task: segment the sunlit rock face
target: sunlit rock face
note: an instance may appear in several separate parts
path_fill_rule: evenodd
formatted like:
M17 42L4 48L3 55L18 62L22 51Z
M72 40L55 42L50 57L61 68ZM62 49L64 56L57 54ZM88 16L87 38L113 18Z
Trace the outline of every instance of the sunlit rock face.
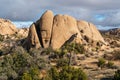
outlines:
M17 32L16 26L13 24L12 23L10 20L2 19L0 19L0 33L1 35L5 35L9 34L7 35L13 34Z

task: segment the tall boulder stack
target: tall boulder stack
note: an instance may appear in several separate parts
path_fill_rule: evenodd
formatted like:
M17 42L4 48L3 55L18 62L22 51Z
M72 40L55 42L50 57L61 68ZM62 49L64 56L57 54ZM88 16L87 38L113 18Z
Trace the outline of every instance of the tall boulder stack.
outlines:
M16 33L17 31L16 26L13 24L12 23L10 20L2 19L0 19L0 34L2 35L6 35L6 34L10 35Z
M89 23L85 21L78 21L74 18L70 16L66 15L61 15L59 14L54 16L52 11L49 10L45 12L41 17L41 18L31 25L30 30L29 28L29 33L27 38L23 45L24 45L24 47L28 49L28 50L33 47L35 48L39 48L41 47L46 48L50 47L54 49L57 49L61 47L68 42L69 42L69 43L74 41L74 42L78 43L83 44L86 38L89 40L90 38L93 41L99 41L104 42L104 40L99 32L95 26L91 23ZM89 41L85 41L88 42L89 44Z

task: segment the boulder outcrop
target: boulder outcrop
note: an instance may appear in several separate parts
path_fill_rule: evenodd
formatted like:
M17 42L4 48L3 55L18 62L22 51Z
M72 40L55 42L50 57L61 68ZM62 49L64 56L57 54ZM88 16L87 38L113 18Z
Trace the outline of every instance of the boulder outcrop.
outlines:
M16 26L13 24L12 23L10 20L2 19L0 19L0 34L3 35L9 34L7 35L13 34L17 32Z
M29 30L29 33L27 38L25 42L24 41L24 46L27 46L27 49L29 49L33 47L37 48L41 47L46 48L50 47L54 49L57 49L61 47L66 43L68 42L72 42L75 41L77 43L83 44L85 40L88 44L90 42L89 40L95 41L99 41L104 42L104 39L103 38L95 26L91 23L84 21L78 21L74 18L70 16L66 15L61 15L59 14L54 16L52 11L49 10L47 11L43 14L39 20L38 20L33 24L31 26Z
M95 25L91 23L81 20L82 21L77 21L77 25L80 32L84 40L86 40L88 42L95 41L99 41L104 42L104 40L100 33L97 29Z
M79 39L76 41L81 43L82 42L81 39L82 38L77 27L77 25L76 21L73 17L66 15L56 15L54 18L53 27L52 34L51 43L51 47L54 49L60 48L63 44L65 44L66 41L70 42L74 40L75 39Z
M40 34L39 34L41 38L40 40L41 40L42 45L41 46L45 48L49 47L50 40L51 36L52 28L53 20L54 16L52 11L48 10L49 11L46 11L36 23L37 26L36 27L40 29Z
M40 44L37 32L36 33L36 28L34 23L30 26L28 36L24 43L23 42L23 47L25 47L28 51L29 49L34 47L35 48L40 48L41 47Z

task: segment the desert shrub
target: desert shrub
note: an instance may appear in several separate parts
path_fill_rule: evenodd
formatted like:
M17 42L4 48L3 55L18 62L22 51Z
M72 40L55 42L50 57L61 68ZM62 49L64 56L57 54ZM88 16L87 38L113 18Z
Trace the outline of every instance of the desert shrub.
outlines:
M39 57L41 53L41 50L33 48L29 50L29 54L33 57Z
M51 48L47 48L42 52L46 54L47 54L47 55L52 53L53 51L53 49Z
M50 66L50 62L47 58L43 57L40 57L36 59L34 58L35 65L36 64L39 68L40 69L49 69L51 65Z
M75 49L77 52L76 53L84 54L85 52L84 46L80 44L75 43L77 44L75 44Z
M112 61L108 61L107 66L107 67L112 68L114 64Z
M76 43L67 43L61 48L63 49L67 49L68 52L71 52L72 51L77 54L77 53L84 54L85 52L84 46L80 44Z
M57 58L63 58L63 56L67 53L67 49L56 49L58 50L54 50L54 54L55 54Z
M28 73L24 73L21 80L32 80L32 78L30 74Z
M35 49L31 49L29 53L32 57L35 65L36 65L40 68L38 69L46 69L50 67L49 61L50 62L46 56L49 56L45 54L46 55L43 55L42 50Z
M60 80L59 77L59 73L56 67L52 67L49 71L48 70L46 76L41 79L43 80Z
M32 60L31 56L27 53L21 48L20 47L15 49L17 49L17 50L13 51L13 53L6 55L4 55L3 59L2 57L2 61L0 65L1 65L0 68L1 68L0 73L0 75L4 75L7 76L8 80L12 80L17 78L19 75L23 73L25 69L29 69L30 66L33 66L34 62Z
M0 41L2 42L4 40L4 36L0 34Z
M60 80L87 80L87 76L86 75L83 71L84 70L74 68L69 66L65 66L67 67L63 67L61 71L59 73Z
M24 72L24 69L29 67L35 65L34 62L33 58L21 47L17 47L16 50L13 51L13 53L11 53L11 55L13 59L13 67L14 69L17 73L22 72L20 73Z
M61 68L60 71L55 68L51 68L49 72L49 78L48 76L46 77L50 79L48 80L87 80L87 76L86 75L83 71L84 70L74 68L69 66L65 66Z
M118 70L115 72L114 79L112 80L120 80L120 70Z
M40 70L36 67L31 67L27 72L23 73L22 78L22 80L39 80L39 78Z
M57 65L55 65L59 68L60 67L68 66L68 59L60 59L57 61Z
M0 62L0 80L4 80L4 79L1 79L4 78L6 76L7 79L10 80L10 79L13 80L13 79L16 79L18 75L14 69L13 69L13 60L11 55L5 55L1 62ZM6 80L6 79L5 80Z
M66 43L62 48L62 50L66 50L67 52L68 54L69 52L68 61L69 59L68 65L71 65L71 59L73 54L78 54L79 53L84 54L85 52L84 46L80 44L74 43Z
M59 73L57 69L57 68L54 67L50 69L48 73L50 76L52 80L59 80Z
M104 67L106 62L104 58L100 58L99 60L98 58L98 64L97 62L98 67L102 67L100 68Z

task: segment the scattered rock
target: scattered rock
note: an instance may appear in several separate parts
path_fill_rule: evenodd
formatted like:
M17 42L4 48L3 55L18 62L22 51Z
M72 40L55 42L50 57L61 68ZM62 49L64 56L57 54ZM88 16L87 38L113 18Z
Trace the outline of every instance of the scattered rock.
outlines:
M19 28L17 34L23 37L27 37L28 35L29 29L27 28L21 28L20 30Z

